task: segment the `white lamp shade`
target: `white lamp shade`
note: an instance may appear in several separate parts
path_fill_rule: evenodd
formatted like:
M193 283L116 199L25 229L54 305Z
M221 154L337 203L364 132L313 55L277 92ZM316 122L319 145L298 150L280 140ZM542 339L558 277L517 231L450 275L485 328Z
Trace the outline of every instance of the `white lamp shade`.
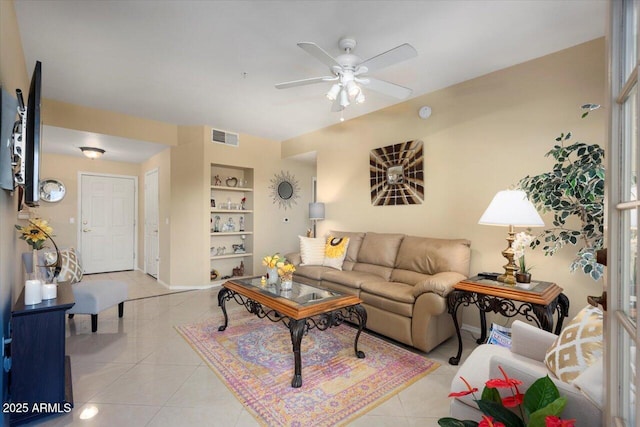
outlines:
M325 207L324 203L309 203L309 219L312 220L323 220L325 217Z
M525 192L521 190L505 190L497 192L490 204L481 217L478 223L486 225L508 226L510 225L524 227L540 227L545 225L543 221L533 205L528 199Z

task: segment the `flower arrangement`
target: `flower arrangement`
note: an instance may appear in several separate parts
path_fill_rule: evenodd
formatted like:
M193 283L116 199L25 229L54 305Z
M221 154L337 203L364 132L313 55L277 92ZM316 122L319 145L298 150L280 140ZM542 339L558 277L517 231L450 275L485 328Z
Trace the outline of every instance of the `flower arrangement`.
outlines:
M574 427L575 420L560 420L560 415L567 403L566 397L561 397L557 388L548 376L537 379L523 395L518 388L522 381L508 376L500 366L499 368L504 378L490 379L485 383L485 387L479 400L476 397L477 388L473 388L464 378L460 377L467 386L467 390L449 393L449 397L458 397L472 394L476 403L483 414L481 422L477 422L469 420L462 421L448 417L439 419L438 424L443 427ZM498 389L510 389L513 395L503 398L499 394ZM520 416L508 408L518 408Z
M16 225L14 226L20 233L19 238L29 244L33 250L39 250L44 248L44 243L53 233L53 229L46 220L38 219L30 219L28 224L24 226Z
M296 269L294 265L286 262L279 262L277 265L277 270L280 277L282 281L291 281L293 278L293 273L294 273Z
M528 273L531 268L526 266L525 255L525 248L530 247L533 240L533 236L526 232L521 232L516 234L515 239L512 243L511 247L514 252L514 260L518 260L520 271L522 273Z
M265 256L262 260L262 265L266 266L267 268L272 269L276 268L278 263L280 262L284 262L287 260L278 253L274 253L276 254Z

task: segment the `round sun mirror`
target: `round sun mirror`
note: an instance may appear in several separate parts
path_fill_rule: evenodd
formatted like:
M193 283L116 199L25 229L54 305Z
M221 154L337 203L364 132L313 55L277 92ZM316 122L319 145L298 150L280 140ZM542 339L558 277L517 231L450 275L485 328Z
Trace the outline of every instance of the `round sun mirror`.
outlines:
M290 182L284 181L278 185L277 189L279 197L285 200L286 200L290 199L293 195L294 190L292 185Z

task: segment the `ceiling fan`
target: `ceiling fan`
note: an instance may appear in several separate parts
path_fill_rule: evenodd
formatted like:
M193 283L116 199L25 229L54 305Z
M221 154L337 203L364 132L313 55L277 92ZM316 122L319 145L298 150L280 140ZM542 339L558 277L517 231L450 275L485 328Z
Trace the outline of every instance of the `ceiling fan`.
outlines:
M331 110L335 112L341 111L353 102L362 103L365 99L361 86L398 99L407 99L411 94L413 90L384 80L371 77L366 74L417 56L417 51L411 45L406 43L363 61L357 56L351 53L356 46L356 40L349 38L342 38L339 42L339 48L345 52L335 58L330 55L316 44L311 42L301 42L297 45L324 64L328 66L332 75L285 82L276 84L275 88L282 89L324 82L335 82L325 96L333 102Z

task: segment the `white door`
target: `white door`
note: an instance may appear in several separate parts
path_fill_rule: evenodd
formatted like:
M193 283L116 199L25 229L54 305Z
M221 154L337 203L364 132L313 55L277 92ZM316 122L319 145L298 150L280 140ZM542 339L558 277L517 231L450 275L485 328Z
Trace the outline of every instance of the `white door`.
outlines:
M639 241L638 236L638 208L640 204L637 188L640 179L640 135L639 116L640 94L638 79L640 68L638 64L640 40L638 29L639 25L640 6L637 0L610 1L609 45L610 109L610 144L607 148L607 190L609 199L607 238L608 252L607 285L608 314L605 318L605 365L606 405L604 425L620 427L640 426L640 399L636 398L639 384L638 368L640 364L638 317L637 297L640 290L640 271L638 264Z
M130 270L134 269L135 215L135 177L125 177L105 176L82 174L81 179L80 247L84 271L88 274L115 271Z
M146 273L156 278L158 274L159 252L159 220L158 197L158 170L156 169L145 173L145 266Z

